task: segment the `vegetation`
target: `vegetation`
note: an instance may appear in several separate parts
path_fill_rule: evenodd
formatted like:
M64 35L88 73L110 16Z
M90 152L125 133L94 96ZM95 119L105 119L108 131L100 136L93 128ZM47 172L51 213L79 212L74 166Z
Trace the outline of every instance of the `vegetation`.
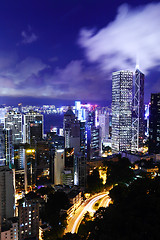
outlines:
M83 240L83 238L77 234L76 233L72 234L73 233L66 233L68 234L64 235L62 239L65 240Z
M49 195L48 200L45 206L45 214L43 218L43 221L47 222L52 228L51 230L44 233L44 240L56 240L61 237L63 236L64 231L67 224L66 218L67 216L67 214L60 215L60 210L63 209L67 209L69 205L69 201L67 196L64 192L60 192L58 191L53 194L51 194Z
M83 225L83 236L88 236L83 239L94 240L106 240L106 235L108 240L124 240L131 239L146 240L159 239L160 212L160 178L156 177L155 179L151 179L147 178L137 180L132 182L128 187L124 184L119 184L113 188L110 192L110 196L113 202L108 208L99 208L94 217L94 221L90 221L89 220L90 224Z
M109 185L113 185L121 182L124 183L128 183L133 180L134 174L133 170L131 168L131 164L128 158L121 158L121 156L119 156L119 160L115 162L110 161L105 164L108 166L107 173L107 180L106 184Z
M87 181L87 189L86 191L90 193L95 193L103 191L104 187L103 182L104 181L100 178L99 173L97 169L94 169L92 173L90 173L92 174L88 176Z

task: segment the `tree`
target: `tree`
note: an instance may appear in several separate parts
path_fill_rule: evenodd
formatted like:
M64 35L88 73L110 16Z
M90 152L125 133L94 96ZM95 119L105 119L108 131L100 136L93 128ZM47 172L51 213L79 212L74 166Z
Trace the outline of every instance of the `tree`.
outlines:
M115 186L115 187L110 190L109 195L111 198L114 204L119 204L126 196L128 192L128 189L126 185L124 184L119 184Z
M57 239L57 237L62 237L64 232L64 230L67 224L66 217L67 219L67 214L60 215L60 210L63 209L67 209L69 205L69 201L67 196L64 192L58 191L54 193L49 195L48 200L45 206L45 215L43 221L48 222L52 229L44 234L45 239Z
M92 173L90 173L92 174L88 176L87 181L87 191L91 193L99 192L103 190L104 189L103 180L100 178L99 173L97 169L94 169Z
M131 168L131 164L129 160L130 159L124 158L119 157L119 160L116 162L108 162L107 165L108 166L107 173L107 179L106 184L110 185L122 182L123 183L127 183L133 180L134 174L133 170Z
M77 234L75 233L71 234L73 233L68 233L63 236L62 240L81 240L82 238Z
M149 179L147 178L143 179L139 179L133 182L127 187L124 185L115 186L111 191L110 196L113 197L114 202L108 208L104 209L95 215L95 219L92 224L93 224L92 230L88 240L100 240L105 239L105 236L107 236L107 240L113 240L111 239L120 240L134 239L143 240L153 240L159 239L159 231L158 231L160 223L160 178L157 177L156 179Z

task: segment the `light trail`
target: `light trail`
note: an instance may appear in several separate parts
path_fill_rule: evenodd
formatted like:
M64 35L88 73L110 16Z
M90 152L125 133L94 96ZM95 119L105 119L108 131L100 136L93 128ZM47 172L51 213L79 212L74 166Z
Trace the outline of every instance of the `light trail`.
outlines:
M75 221L72 228L71 233L76 233L78 230L78 228L82 220L83 216L87 211L92 212L93 212L93 205L100 199L106 196L108 196L108 194L106 193L104 194L102 194L97 196L90 200L88 204L86 206L85 205L83 209L78 216Z

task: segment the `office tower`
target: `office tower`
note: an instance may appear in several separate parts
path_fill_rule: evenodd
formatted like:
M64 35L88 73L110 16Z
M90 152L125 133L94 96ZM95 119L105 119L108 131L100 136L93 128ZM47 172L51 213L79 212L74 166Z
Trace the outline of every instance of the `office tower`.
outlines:
M75 116L79 121L83 121L86 120L86 110L83 105L82 105L80 101L75 101Z
M19 199L21 199L23 195L25 192L25 173L24 169L18 169L20 170L15 170L15 188L16 200Z
M81 117L82 119L82 115L81 102L79 101L75 101L75 116L76 116L78 120L82 120Z
M63 136L56 135L54 132L50 132L48 133L47 134L47 140L49 143L50 159L50 175L52 183L54 182L54 163L55 151L59 149L64 149L65 147L65 140Z
M65 184L71 186L74 184L74 148L65 148L65 157L64 166L64 170L62 174L62 180L63 178L62 184Z
M22 129L23 128L22 121L22 114L18 113L13 112L15 111L11 111L7 113L5 117L5 129L10 129L12 132L12 139L13 145L19 144L23 142L23 138Z
M123 71L118 71L113 73L112 76L112 152L114 153L118 153L122 151L131 151L132 129L132 89L133 77L133 73L129 71L125 71L121 70Z
M6 165L8 165L11 169L12 165L14 165L14 152L13 143L12 130L8 128L7 130L7 127L4 131L5 137L5 151Z
M20 200L19 201L18 211L19 221L19 238L20 240L29 239L36 238L34 239L39 239L39 203L38 199L34 198L34 197L26 195L26 197Z
M40 120L41 121L36 121L30 122L30 144L34 145L38 142L36 141L41 141L42 139L42 121Z
M89 111L87 112L86 123L86 148L87 156L87 160L90 160L90 155L91 151L90 147L91 149L91 129L92 125L94 128L95 124L95 111Z
M47 134L47 139L53 147L53 148L58 149L64 149L65 147L65 140L63 136L60 136L54 133L55 132L50 132L48 133Z
M101 150L101 128L99 127L92 126L91 129L91 137L90 152L90 158L94 158L100 156Z
M36 153L35 149L26 149L25 152L25 160L24 158L25 166L24 168L25 172L25 192L27 191L31 191L35 185L36 183L36 162L35 157L36 159Z
M86 186L87 174L86 156L82 153L77 153L76 155L75 153L74 168L74 185L78 185L79 186L84 187Z
M13 171L7 166L1 166L0 169L0 204L1 220L8 218L10 218L14 216L14 206L15 202L14 193L14 182Z
M74 148L74 152L76 153L80 151L80 121L78 121L73 112L71 109L70 107L64 115L64 119L63 126L64 130L65 144L65 148Z
M64 149L59 149L55 151L54 164L54 183L55 185L62 184L62 173L64 169L65 163Z
M145 137L147 137L148 139L149 135L149 109L150 105L148 104L146 105L145 106L145 115L144 119L145 123Z
M87 148L86 150L87 146L87 137L86 126L86 122L85 121L81 121L80 124L80 152L81 152L86 155L87 151Z
M108 139L109 137L109 111L104 111L104 113L99 114L99 125L101 128L101 135L102 141Z
M21 113L22 113L22 103L19 103L18 106L18 112Z
M30 111L30 112L24 115L24 131L23 142L26 143L35 143L37 141L41 140L43 137L43 128L44 130L43 123L43 115L36 112Z
M159 154L160 152L160 93L156 93L158 94L151 94L151 102L149 114L149 151L150 155L152 153Z
M71 134L71 130L72 126L75 122L75 115L70 107L69 107L67 111L64 115L63 125L63 129L65 140L65 148L70 148L71 146L70 142Z
M47 184L50 180L51 179L50 172L50 162L51 154L48 142L43 140L44 141L41 141L37 142L36 147L36 185Z
M5 120L5 116L7 112L7 109L3 107L0 107L0 124L3 124L3 128L4 126Z
M14 163L14 151L12 141L12 130L8 129L4 129L3 126L3 124L0 124L0 166L8 165L11 168Z
M59 136L64 136L63 129L64 128L59 128Z
M26 148L25 144L20 146L18 147L20 148L16 149L15 163L16 171L16 188L22 187L21 188L22 192L24 188L25 192L25 193L32 190L36 183L36 153L35 149L31 148L32 149ZM18 183L18 179L20 179L21 180ZM21 185L19 187L19 183L20 182Z
M137 69L135 73L135 77L134 92L133 106L132 119L132 152L136 152L141 148L143 147L144 133L144 74Z
M0 166L2 166L6 165L6 158L5 143L5 136L4 131L3 124L0 124Z
M87 122L87 125L91 127L91 126L95 126L96 115L94 110L90 111L88 111L87 114L87 120L86 118Z

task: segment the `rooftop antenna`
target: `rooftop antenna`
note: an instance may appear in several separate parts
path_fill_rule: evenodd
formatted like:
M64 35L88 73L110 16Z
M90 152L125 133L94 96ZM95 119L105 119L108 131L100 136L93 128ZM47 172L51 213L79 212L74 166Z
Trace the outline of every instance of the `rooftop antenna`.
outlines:
M139 57L137 53L136 62L136 71L138 69L139 71Z

